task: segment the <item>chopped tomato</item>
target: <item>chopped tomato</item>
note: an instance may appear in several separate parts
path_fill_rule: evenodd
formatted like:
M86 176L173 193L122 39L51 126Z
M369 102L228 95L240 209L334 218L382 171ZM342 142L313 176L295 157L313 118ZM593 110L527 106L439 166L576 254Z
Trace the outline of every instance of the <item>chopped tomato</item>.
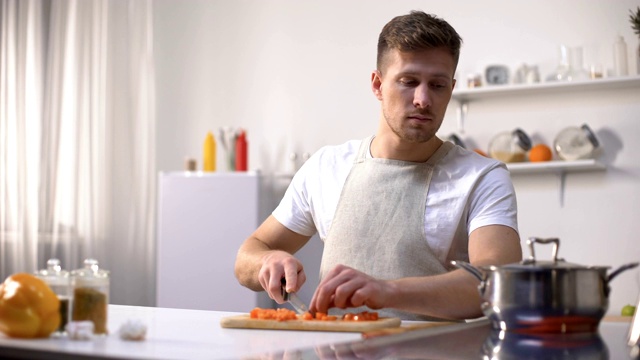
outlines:
M316 312L315 317L316 320L321 320L328 314L321 312Z
M250 318L254 319L271 320L283 321L292 320L298 320L296 313L294 311L282 308L276 309L270 309L254 308L250 313Z
M250 315L251 318L258 318L258 315L262 309L258 308L253 308L255 309L251 310Z
M338 320L338 316L331 315L321 312L316 312L315 316L308 312L303 314L298 317L294 311L283 308L273 309L254 308L250 313L250 318L255 319L284 321L301 319L307 321L311 320L330 321L334 321ZM347 313L342 316L340 320L347 321L373 321L378 320L378 312L369 312L365 311L360 313Z
M346 321L375 321L379 319L378 314L377 312L373 312L363 311L365 312L355 313L347 313L343 315L342 319Z

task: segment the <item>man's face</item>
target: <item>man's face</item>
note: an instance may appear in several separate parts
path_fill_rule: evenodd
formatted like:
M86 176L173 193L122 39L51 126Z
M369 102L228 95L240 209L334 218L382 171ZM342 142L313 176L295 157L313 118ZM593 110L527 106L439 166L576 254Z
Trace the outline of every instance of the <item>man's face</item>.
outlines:
M391 131L401 139L408 142L417 143L424 143L433 138L440 127L442 123L455 81L453 80L455 65L452 55L444 48L435 48L416 52L401 52L397 50L391 50L386 56L386 60L382 72L376 71L372 74L372 88L377 98L381 101L382 111L386 124L382 123L383 131Z

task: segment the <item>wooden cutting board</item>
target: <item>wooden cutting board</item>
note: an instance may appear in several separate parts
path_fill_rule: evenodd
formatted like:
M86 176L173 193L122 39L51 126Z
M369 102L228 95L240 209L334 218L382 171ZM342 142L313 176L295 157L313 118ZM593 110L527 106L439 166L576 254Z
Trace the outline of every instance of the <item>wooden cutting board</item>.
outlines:
M286 321L268 320L253 319L247 314L228 317L221 319L220 324L223 328L267 329L280 330L326 331L349 332L365 332L380 329L400 326L402 321L398 318L381 318L375 321L349 321L337 320L333 321L311 320L290 320Z

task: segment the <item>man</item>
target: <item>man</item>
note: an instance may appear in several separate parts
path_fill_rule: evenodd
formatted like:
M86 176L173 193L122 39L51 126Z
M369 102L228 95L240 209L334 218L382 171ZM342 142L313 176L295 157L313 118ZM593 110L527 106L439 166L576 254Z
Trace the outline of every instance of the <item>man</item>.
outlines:
M461 39L454 29L442 19L414 10L408 15L395 17L384 27L379 37L377 67L371 76L372 91L382 104L378 131L373 137L321 149L309 159L295 176L280 204L269 218L246 240L239 250L234 271L240 283L256 291L265 290L278 304L283 302L280 290L281 279L286 278L286 292L296 292L306 280L303 264L293 256L317 231L324 244L320 282L311 300L310 311L338 313L342 311L357 312L372 308L383 316L396 316L410 320L465 319L481 315L477 279L449 265L451 260L467 260L476 266L506 264L521 260L521 248L517 231L516 200L508 172L504 164L442 141L435 135L443 120L455 83L453 78L459 57Z

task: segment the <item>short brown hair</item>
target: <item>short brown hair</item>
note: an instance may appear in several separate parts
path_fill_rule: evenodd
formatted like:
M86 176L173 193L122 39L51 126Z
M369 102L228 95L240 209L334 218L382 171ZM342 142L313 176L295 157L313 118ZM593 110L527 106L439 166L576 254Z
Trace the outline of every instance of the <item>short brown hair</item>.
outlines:
M452 26L444 20L434 15L426 14L425 12L413 10L407 15L398 16L394 18L385 25L380 33L378 42L377 65L377 69L381 71L384 64L384 57L392 48L403 52L412 52L434 48L442 47L446 47L453 57L455 66L457 67L461 47L462 39Z

